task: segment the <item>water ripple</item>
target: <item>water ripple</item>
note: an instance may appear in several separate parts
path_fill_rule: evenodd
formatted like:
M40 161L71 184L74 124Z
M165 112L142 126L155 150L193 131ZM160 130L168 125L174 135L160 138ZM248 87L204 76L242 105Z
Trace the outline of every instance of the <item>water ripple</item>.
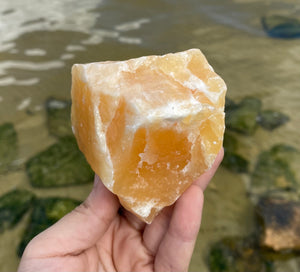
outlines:
M64 62L58 60L43 62L31 62L27 61L7 60L9 61L4 61L0 62L0 75L7 75L6 70L11 69L20 69L33 71L37 71L53 69L60 68L64 66Z

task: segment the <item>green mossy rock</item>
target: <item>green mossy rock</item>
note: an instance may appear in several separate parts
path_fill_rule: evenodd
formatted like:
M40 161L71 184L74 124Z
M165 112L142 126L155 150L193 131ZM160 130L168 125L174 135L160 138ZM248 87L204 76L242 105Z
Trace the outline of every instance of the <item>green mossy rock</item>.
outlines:
M238 140L231 134L226 131L225 131L223 143L223 146L225 150L225 152L228 151L233 152L237 152L238 146Z
M248 167L249 163L245 158L238 154L237 155L238 146L238 142L236 138L231 134L227 132L225 132L223 144L225 153L224 154L224 159L223 157L222 165L231 171L238 173L247 173L248 171Z
M264 151L259 155L252 177L251 188L251 192L257 195L265 195L274 191L286 191L291 193L300 191L299 171L300 159L300 152L291 146L280 144L273 147L268 151Z
M84 184L92 181L94 173L86 161L84 156L77 147L76 139L72 136L67 136L62 138L55 144L33 157L26 164L26 169L30 182L33 187L40 187L42 188Z
M5 123L1 125L0 126L0 174L5 172L9 170L14 159L16 159L18 151L17 142L17 134L12 123Z
M0 231L14 226L20 221L22 217L28 210L30 208L34 198L34 196L31 192L24 190L17 189L7 193L0 197Z
M231 171L238 173L247 173L248 171L248 167L249 163L246 159L239 155L235 153L228 151L225 150L224 157L222 163L222 165Z
M236 106L232 106L227 109L225 119L226 126L227 128L246 135L251 135L254 133L257 126L257 118L260 112L261 108L261 103L258 99L251 97L246 97Z
M210 251L208 259L208 263L210 271L211 272L267 272L269 271L266 264L258 250L258 246L255 239L251 236L246 238L234 237L226 238L220 241L213 245Z
M296 18L291 18L286 16L278 15L270 15L272 16L267 16L262 18L262 24L264 29L270 37L279 38L300 38L300 20Z
M262 111L258 117L257 121L260 126L267 130L269 130L271 131L283 125L290 120L288 116L282 113L276 111L270 110L264 110L266 111Z
M24 235L18 249L18 256L21 256L26 246L30 241L33 238L38 234L46 229L56 222L66 214L70 212L80 204L80 202L76 200L67 198L57 198L53 197L53 198L36 199L32 213L30 221L24 233Z
M49 132L49 133L55 136L61 137L69 135L72 135L71 122L70 116L71 112L71 101L66 100L62 100L51 98L50 98L46 101L47 121Z

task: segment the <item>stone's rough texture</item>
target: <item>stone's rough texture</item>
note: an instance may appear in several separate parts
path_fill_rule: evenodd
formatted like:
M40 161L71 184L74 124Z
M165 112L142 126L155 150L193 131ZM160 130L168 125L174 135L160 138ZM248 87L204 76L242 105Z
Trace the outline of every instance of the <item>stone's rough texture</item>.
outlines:
M266 111L262 111L258 117L257 121L259 125L266 129L271 131L283 125L290 120L288 116L280 112L275 111L271 110L264 110Z
M16 159L18 151L17 142L17 134L14 127L12 123L5 123L1 125L0 126L0 174L6 172L12 165L13 160Z
M33 201L34 197L34 196L31 192L24 190L17 189L12 191L11 191L0 197L0 231L1 231L7 228L12 227L17 224L30 207Z
M31 185L35 187L53 187L82 184L90 182L93 180L93 172L78 148L74 136L67 136L62 138L55 144L33 157L26 162L26 169Z
M222 163L223 166L230 170L234 172L241 173L246 173L248 172L248 168L249 162L243 157L235 153L229 151L225 151L224 157Z
M47 119L47 123L50 134L60 137L66 136L68 135L72 135L71 124L70 116L71 106L71 101L55 99L56 98L50 98L46 101Z
M66 214L70 212L78 206L80 202L76 200L67 198L58 198L53 197L49 198L36 199L34 203L34 207L32 213L31 218L20 244L18 251L18 255L21 256L26 246L30 240L56 222Z
M239 143L236 137L227 131L225 131L223 143L224 150L227 151L234 152L232 153L237 152L239 145Z
M299 168L300 160L300 152L293 147L283 144L279 144L274 146L268 151L263 151L258 157L254 171L252 175L251 188L251 193L257 195L261 196L273 191L285 191L289 194L298 194L298 198L300 195L300 172Z
M281 199L271 198L262 198L258 204L257 209L257 213L263 225L262 232L262 241L261 239L262 246L265 246L271 248L276 251L289 249L292 250L300 250L300 202L289 201Z
M172 204L195 179L212 166L215 158L222 146L224 127L224 109L226 86L222 79L215 73L199 49L192 49L184 52L159 56L153 56L143 57L126 61L94 63L83 65L78 64L73 66L72 73L73 77L72 86L72 119L73 129L79 145L93 169L100 177L109 190L118 195L123 206L134 213L146 222L150 223L158 212L164 207Z
M223 166L230 170L234 172L241 173L247 173L248 171L248 167L249 163L245 158L238 154L237 155L238 146L238 142L236 138L231 134L227 131L226 131L224 135L224 139L223 143L225 154L222 162L222 166Z
M254 134L257 126L257 119L261 109L262 104L257 98L251 97L245 97L239 104L235 104L229 100L227 100L226 111L226 126L227 128L238 132L243 134L250 135Z

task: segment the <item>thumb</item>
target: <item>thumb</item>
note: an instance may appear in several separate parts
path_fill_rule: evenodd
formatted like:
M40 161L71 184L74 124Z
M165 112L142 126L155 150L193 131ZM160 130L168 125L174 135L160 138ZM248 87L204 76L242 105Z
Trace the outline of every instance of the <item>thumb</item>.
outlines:
M70 213L65 216L55 224L34 238L29 244L24 253L24 256L30 257L31 253L37 258L59 256L71 254L78 254L84 250L94 245L104 234L117 214L119 207L119 200L108 190L107 190L97 175L95 177L93 190L84 202Z

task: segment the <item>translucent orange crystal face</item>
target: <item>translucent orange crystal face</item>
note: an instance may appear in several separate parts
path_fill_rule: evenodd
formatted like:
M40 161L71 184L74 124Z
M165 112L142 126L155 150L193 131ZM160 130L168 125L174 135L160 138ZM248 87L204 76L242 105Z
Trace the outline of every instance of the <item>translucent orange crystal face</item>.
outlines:
M224 129L224 105L226 89L225 83L213 70L199 49L193 49L182 52L160 56L151 56L116 62L103 62L87 64L75 64L72 69L72 120L73 130L78 142L79 147L85 155L93 170L99 175L106 187L118 196L123 206L149 224L163 207L173 204L194 180L211 167L222 145Z

